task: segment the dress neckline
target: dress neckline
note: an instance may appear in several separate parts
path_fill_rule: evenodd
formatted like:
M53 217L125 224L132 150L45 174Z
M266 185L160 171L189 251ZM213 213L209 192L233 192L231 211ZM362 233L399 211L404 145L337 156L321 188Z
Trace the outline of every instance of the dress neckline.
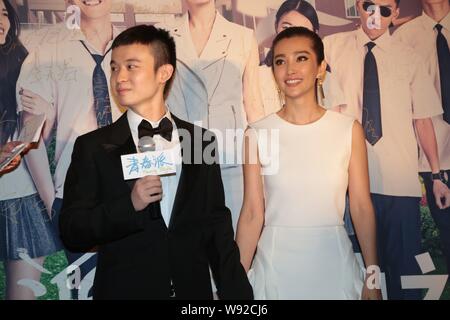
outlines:
M274 114L280 121L291 126L296 127L304 128L308 127L312 127L316 125L321 122L324 118L326 118L329 113L329 110L325 110L325 112L321 117L314 121L310 123L306 124L296 124L288 121L283 118L276 112Z

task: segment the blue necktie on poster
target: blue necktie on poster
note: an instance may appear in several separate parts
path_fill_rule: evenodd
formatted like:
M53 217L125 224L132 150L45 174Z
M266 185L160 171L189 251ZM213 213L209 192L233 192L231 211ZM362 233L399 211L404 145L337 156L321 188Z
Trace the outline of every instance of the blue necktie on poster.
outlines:
M96 114L97 124L99 128L106 126L112 123L111 105L108 88L108 84L106 76L102 68L101 64L109 51L109 49L103 56L91 53L85 44L81 40L81 42L88 52L89 52L96 63L93 73L92 83L93 87L94 105L94 109Z
M364 66L364 75L363 98L363 105L362 124L364 128L366 139L371 145L375 145L382 136L381 110L380 93L378 74L376 59L372 51L373 48L376 44L370 41L367 45L368 51L365 57Z
M450 125L450 52L449 47L447 41L445 37L442 33L442 25L438 24L435 27L438 33L436 42L437 46L438 59L439 65L440 81L441 87L442 105L444 113L443 117L446 122Z

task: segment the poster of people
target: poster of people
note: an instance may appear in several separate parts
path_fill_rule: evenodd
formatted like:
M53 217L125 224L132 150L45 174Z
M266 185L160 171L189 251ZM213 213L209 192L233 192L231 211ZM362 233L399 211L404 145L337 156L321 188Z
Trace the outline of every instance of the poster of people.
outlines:
M313 300L450 300L450 234L450 2L444 0L0 0L0 300L180 299Z

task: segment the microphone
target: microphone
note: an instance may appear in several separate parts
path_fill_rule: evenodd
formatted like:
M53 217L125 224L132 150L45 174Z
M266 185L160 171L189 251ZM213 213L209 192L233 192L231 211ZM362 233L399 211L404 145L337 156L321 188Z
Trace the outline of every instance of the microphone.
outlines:
M155 151L156 147L156 146L155 142L153 138L149 136L144 136L140 138L138 142L138 149L140 153L151 151Z
M138 144L138 149L140 153L148 152L151 151L155 151L156 147L156 146L155 142L153 138L149 136L143 136L139 139ZM152 208L150 211L150 213L152 220L157 220L161 218L162 218L160 206L159 201L158 203L154 202L154 203L149 204L148 209Z

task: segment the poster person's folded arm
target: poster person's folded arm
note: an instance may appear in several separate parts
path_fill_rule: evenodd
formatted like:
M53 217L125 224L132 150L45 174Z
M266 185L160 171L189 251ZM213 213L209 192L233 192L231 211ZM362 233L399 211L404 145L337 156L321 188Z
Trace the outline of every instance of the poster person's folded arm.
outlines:
M22 106L24 121L25 122L31 117L41 114L45 114L45 123L42 132L42 136L47 146L50 141L51 133L56 120L56 110L53 105L39 95L30 90L22 89L19 94L20 94L20 102Z
M21 102L21 92L24 89L37 93L43 99L48 102L53 101L57 94L55 87L54 81L52 77L44 77L43 69L48 71L48 75L52 74L53 67L52 63L53 59L52 54L54 51L43 45L38 47L26 57L22 65L16 85L16 92L17 108L18 112L23 112L23 118L28 117ZM46 148L43 141L39 141L34 150L30 150L25 157L26 164L35 184L37 190L46 207L50 218L53 202L56 194L51 172ZM45 127L51 127L47 123Z
M104 203L100 196L100 181L94 157L95 151L87 147L89 137L79 137L75 143L70 166L67 173L64 188L64 199L59 222L60 233L64 244L69 248L75 251L87 251L96 246L114 241L143 230L145 215L135 210L129 192Z

